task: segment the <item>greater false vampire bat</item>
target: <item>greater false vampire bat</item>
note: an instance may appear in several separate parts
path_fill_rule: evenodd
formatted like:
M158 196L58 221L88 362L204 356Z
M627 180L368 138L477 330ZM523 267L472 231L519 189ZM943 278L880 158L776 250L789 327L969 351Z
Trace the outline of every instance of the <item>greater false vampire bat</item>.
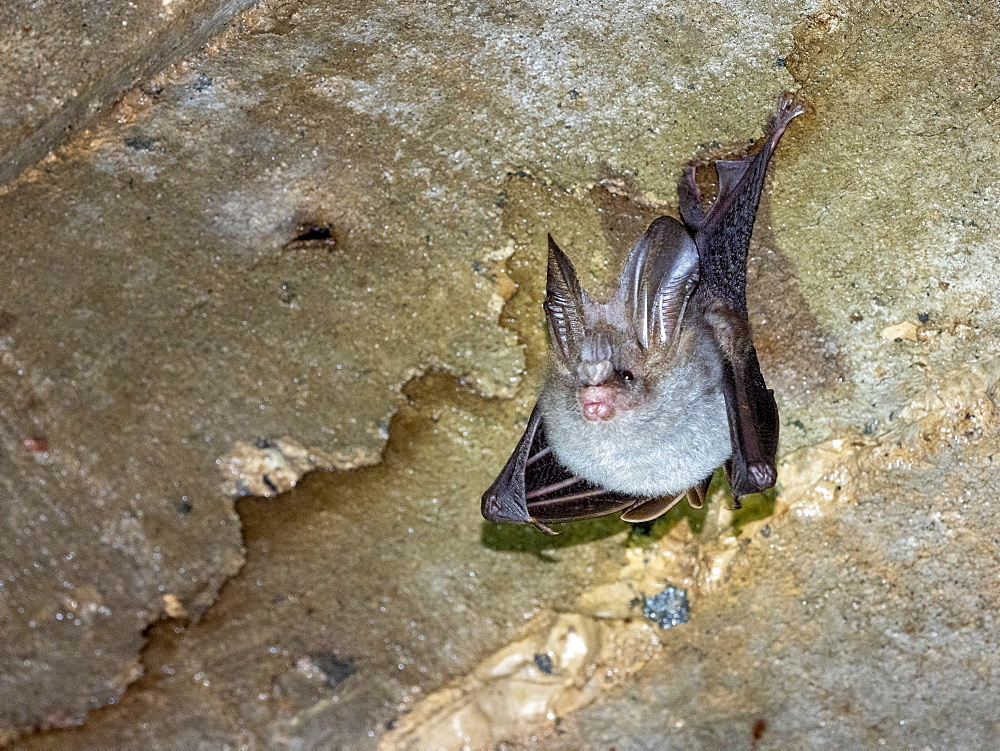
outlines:
M632 523L653 520L686 496L695 508L702 505L713 472L724 466L738 508L740 498L774 486L779 425L776 403L761 374L748 320L745 261L768 162L789 122L805 109L793 94L785 93L766 126L762 146L742 159L713 161L718 179L717 197L706 210L694 175L698 162L688 164L679 183L680 221L666 215L655 220L629 253L616 293L606 301L593 300L582 288L570 261L550 235L545 310L552 346L551 364L543 389L513 455L482 499L482 516L491 521L531 524L554 535L548 524L623 512L621 518Z

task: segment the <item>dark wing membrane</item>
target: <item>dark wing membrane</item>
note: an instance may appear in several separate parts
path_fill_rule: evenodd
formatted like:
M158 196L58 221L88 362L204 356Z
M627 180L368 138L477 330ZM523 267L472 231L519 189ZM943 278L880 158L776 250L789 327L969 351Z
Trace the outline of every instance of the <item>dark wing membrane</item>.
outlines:
M512 455L498 477L482 497L482 513L486 520L513 523L531 523L549 534L553 533L545 524L597 517L627 509L648 499L608 491L574 475L559 463L546 440L539 410L536 406L531 415L525 432Z
M760 370L755 351L751 346L747 356L740 362L726 363L724 391L729 417L733 453L731 458L730 481L733 494L736 498L768 489L776 483L776 456L779 434L779 422L777 406L771 390L767 388Z
M787 92L779 100L777 110L766 126L764 143L758 151L739 160L724 160L715 162L719 183L718 196L706 214L703 209L692 165L685 172L679 187L682 218L694 234L701 270L699 297L705 305L713 307L717 314L707 318L713 325L716 338L726 358L724 389L733 450L730 480L735 498L770 488L776 480L776 455L779 427L776 403L761 374L748 323L746 295L746 264L749 244L768 162L789 122L804 111L804 105Z
M785 93L779 100L777 110L766 125L764 143L758 151L738 160L720 160L715 162L719 183L718 196L706 214L702 209L700 192L695 181L693 165L686 170L679 186L681 212L685 223L693 230L701 262L701 285L711 297L721 298L746 317L746 262L749 243L768 163L785 129L792 119L805 111L804 105L791 94Z

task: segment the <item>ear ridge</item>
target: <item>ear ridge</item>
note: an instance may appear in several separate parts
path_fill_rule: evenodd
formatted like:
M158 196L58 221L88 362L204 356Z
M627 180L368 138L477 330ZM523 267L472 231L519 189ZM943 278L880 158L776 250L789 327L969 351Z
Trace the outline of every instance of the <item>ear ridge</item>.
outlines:
M669 342L678 329L687 303L697 283L699 270L697 249L689 232L681 223L671 217L663 216L654 221L633 248L622 272L618 296L640 344L645 347Z
M658 336L656 337L661 344L669 342L680 327L688 301L696 288L699 278L700 270L696 247L689 253L679 252L675 264L663 276L654 299L655 321Z
M545 311L551 338L563 359L569 363L584 338L583 295L573 264L549 233L548 238L548 258Z

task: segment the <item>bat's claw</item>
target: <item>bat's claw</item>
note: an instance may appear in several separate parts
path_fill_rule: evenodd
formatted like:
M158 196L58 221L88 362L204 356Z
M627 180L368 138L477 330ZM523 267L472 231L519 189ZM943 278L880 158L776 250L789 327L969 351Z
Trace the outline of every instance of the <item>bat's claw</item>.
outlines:
M779 138L792 119L806 112L808 106L804 98L796 92L786 91L780 95L775 112L767 123L766 134L769 139L776 143Z
M541 522L536 519L530 519L530 523L534 525L537 529L546 534L551 536L555 536L560 534L548 526Z
M768 489L774 485L776 481L776 468L772 465L767 463L760 462L747 465L747 470L749 477L755 486L760 489L758 492Z

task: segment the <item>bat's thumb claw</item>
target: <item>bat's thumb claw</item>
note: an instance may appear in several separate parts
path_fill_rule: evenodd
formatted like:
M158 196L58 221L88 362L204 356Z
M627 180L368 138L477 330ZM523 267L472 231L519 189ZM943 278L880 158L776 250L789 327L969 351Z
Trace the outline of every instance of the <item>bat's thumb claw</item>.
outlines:
M560 534L554 530L536 519L532 518L530 521L535 527L546 534L551 536L555 536Z
M776 481L776 469L773 465L765 463L751 463L747 468L749 477L755 486L759 488L759 492L772 487Z

